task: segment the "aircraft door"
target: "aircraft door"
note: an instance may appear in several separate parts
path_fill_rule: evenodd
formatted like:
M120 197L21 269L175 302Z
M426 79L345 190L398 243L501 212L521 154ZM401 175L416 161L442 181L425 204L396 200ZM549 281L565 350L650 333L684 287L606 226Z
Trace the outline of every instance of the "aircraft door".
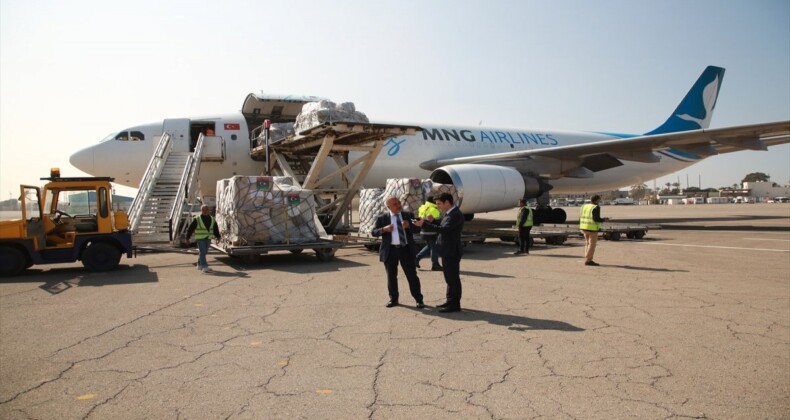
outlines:
M163 123L163 131L171 135L172 146L172 150L177 151L190 151L190 119L182 118L176 118L174 119L165 119Z

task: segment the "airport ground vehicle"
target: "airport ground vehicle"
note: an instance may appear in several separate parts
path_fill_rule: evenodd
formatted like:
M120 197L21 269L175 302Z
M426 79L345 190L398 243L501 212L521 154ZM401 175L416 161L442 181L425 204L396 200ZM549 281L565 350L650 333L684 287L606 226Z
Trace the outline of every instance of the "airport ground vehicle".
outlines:
M113 178L103 177L61 178L58 170L53 170L50 178L40 178L49 181L43 188L25 185L20 186L19 217L0 221L0 277L12 276L35 264L49 264L81 261L85 268L91 271L106 271L114 269L118 265L122 253L132 258L133 250L131 234L128 230L128 219L124 211L112 211L111 183Z

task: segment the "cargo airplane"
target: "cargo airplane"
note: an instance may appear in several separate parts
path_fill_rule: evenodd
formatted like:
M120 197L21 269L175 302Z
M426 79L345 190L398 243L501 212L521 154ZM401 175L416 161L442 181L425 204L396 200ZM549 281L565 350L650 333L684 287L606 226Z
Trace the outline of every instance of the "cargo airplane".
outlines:
M454 184L462 196L462 210L469 214L512 208L519 198L547 197L546 193L578 193L616 189L642 183L680 170L713 155L744 150L767 150L768 146L790 143L790 121L785 121L709 129L725 70L719 67L709 66L703 72L677 107L663 124L644 134L626 134L606 132L458 127L422 125L422 131L412 135L389 138L363 183L364 187L383 187L387 178L429 178L436 182ZM251 145L265 118L275 122L293 122L304 104L321 98L249 94L240 112L207 117L170 119L130 127L111 134L97 144L76 152L69 158L72 165L92 175L112 176L122 185L137 187L160 138L166 131L175 139L173 150L189 151L194 148L199 134L210 132L222 138L224 151L221 159L202 163L200 173L203 196L211 201L217 180L237 175L254 175L262 173L263 165L250 157ZM565 215L560 208L544 214L544 221L564 222ZM355 159L354 152L349 152L348 161Z

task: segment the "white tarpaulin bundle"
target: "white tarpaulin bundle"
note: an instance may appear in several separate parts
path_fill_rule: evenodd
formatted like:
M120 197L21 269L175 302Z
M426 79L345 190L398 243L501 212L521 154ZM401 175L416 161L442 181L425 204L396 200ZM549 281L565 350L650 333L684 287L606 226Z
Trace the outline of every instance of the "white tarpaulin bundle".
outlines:
M354 104L350 102L342 103L338 105L331 101L327 100L323 100L316 102L309 102L304 105L301 112L296 118L296 122L294 126L295 132L299 133L310 128L320 125L326 122L341 122L364 123L369 123L367 116L363 113L356 110Z
M274 142L278 141L288 136L295 134L294 129L294 123L272 123L269 132L269 136L270 144Z
M390 197L395 197L399 199L404 211L411 212L416 214L420 206L424 204L431 190L432 181L428 179L422 180L418 179L400 178L394 179L387 179L385 190L383 196L385 200Z
M461 200L459 196L458 192L455 186L451 184L446 184L432 183L430 196L431 194L436 200L442 193L448 193L452 195L454 205L461 207Z
M384 189L380 188L373 188L369 189L360 189L359 210L359 219L360 217L359 233L366 234L370 234L375 224L376 218L386 210L383 200Z
M314 207L313 192L293 185L291 177L251 176L235 176L217 182L217 200L216 217L223 244L228 245L238 245L298 243L319 239L319 235L314 222Z
M411 212L417 215L419 207L426 202L428 196L438 197L443 193L450 193L454 199L453 203L459 203L458 193L454 185L434 183L428 179L421 180L417 179L400 178L396 179L387 179L386 188L363 189L360 191L359 208L359 215L360 221L359 232L363 234L371 234L377 216L387 211L384 201L391 196L399 199L405 211Z

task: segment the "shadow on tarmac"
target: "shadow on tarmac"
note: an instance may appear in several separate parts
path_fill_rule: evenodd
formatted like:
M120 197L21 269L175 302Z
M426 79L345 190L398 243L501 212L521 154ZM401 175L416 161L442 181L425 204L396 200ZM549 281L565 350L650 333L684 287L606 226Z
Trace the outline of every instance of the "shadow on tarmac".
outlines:
M509 330L520 331L543 330L549 330L575 332L585 331L585 330L568 323L560 321L531 318L520 316L494 313L485 311L465 308L460 312L448 313L442 313L438 312L438 308L429 307L425 309L419 309L415 307L407 306L401 306L403 307L423 314L461 321L485 321L494 325L506 326Z
M488 278L515 278L514 276L508 275L498 275L486 272L480 272L461 270L460 273L462 275L477 277Z
M217 261L222 263L238 272L267 269L278 271L309 274L312 273L323 273L348 268L358 267L366 265L357 262L340 258L335 258L330 261L324 262L318 260L313 252L307 252L298 255L290 254L275 254L263 255L254 262L246 262L241 259L226 256L216 257Z
M628 265L606 264L600 264L599 268L600 267L607 268L619 268L633 270L649 271L658 272L689 272L689 270L670 269L666 268L647 267L643 267ZM578 255L562 255L555 254L553 255L541 255L542 257L574 259L579 260L580 266L584 258L585 257Z
M59 268L53 265L50 269L32 268L27 269L19 276L3 279L4 283L21 283L44 282L39 288L53 294L58 294L73 287L82 287L86 286L95 287L127 284L150 283L158 283L158 277L156 273L151 271L147 265L134 264L132 265L120 265L114 270L106 272L90 272L81 267L75 267Z
M614 268L620 268L632 270L650 271L657 272L689 272L689 270L681 270L664 268L644 267L639 267L627 265L603 264L599 266L605 268L609 267Z

